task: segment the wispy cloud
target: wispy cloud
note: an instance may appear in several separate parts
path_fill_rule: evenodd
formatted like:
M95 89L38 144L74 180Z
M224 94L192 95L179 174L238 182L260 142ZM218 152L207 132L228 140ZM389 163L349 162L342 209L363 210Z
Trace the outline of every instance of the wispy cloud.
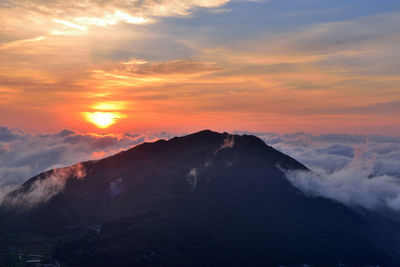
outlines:
M162 62L148 62L141 60L132 59L126 62L122 62L118 67L114 68L122 73L131 74L136 74L156 76L157 75L180 74L193 74L207 72L213 72L222 69L213 62L203 62L191 60L174 60Z
M80 163L75 165L67 167L55 169L47 173L40 179L36 179L29 187L26 192L24 187L15 186L12 194L5 194L4 198L0 199L0 203L8 207L15 208L29 209L40 203L43 203L48 201L63 190L66 184L68 179L83 179L86 175L86 170ZM0 191L3 191L4 187L0 187Z
M13 41L5 43L0 44L0 50L9 49L7 48L17 47L22 44L36 42L38 42L45 39L45 37L44 36L40 36L38 37L37 37L29 39L25 39Z
M24 14L27 20L21 19L18 23L23 23L29 21L32 17L33 26L39 27L46 22L48 27L50 22L54 22L48 33L63 34L68 34L75 33L68 30L70 29L80 31L87 32L91 26L104 27L120 23L137 24L145 24L154 22L154 18L158 17L181 16L187 16L191 14L191 10L198 8L214 8L219 7L229 2L229 0L203 1L192 0L170 1L132 1L130 2L118 0L96 1L98 0L86 1L37 1L31 0L27 1L13 0L6 5L0 6L0 14L4 15L19 14ZM12 20L2 26L6 27L18 21ZM57 28L57 24L62 25Z

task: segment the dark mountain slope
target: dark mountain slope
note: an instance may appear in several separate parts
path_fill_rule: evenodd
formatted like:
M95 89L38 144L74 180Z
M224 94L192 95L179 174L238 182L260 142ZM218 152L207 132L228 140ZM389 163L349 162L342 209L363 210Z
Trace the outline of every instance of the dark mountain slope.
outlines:
M352 266L383 263L394 266L400 263L396 249L392 247L399 243L394 239L389 239L387 231L375 231L375 221L386 225L385 229L394 229L396 224L366 212L362 215L340 204L321 198L308 198L290 184L280 169L307 169L302 164L268 146L257 137L222 134L209 131L204 131L190 135L144 144L102 160L82 163L87 176L78 179L75 172L69 175L63 190L48 201L29 209L9 208L13 200L25 194L41 179L46 180L53 172L42 174L27 181L20 190L9 195L2 210L4 216L3 227L13 230L20 229L50 234L62 233L71 226L90 227L94 225L102 226L99 234L89 239L81 239L60 244L54 253L58 258L71 264L93 266L271 266L283 264L309 263L318 266L336 266L339 261L345 262Z

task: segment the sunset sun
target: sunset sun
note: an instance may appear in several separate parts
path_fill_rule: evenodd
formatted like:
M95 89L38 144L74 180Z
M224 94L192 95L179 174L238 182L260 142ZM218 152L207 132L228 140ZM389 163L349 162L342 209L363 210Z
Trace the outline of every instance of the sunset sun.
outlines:
M95 125L100 128L104 128L103 129L107 128L113 124L119 119L123 117L121 113L115 112L83 112L84 116L87 121Z

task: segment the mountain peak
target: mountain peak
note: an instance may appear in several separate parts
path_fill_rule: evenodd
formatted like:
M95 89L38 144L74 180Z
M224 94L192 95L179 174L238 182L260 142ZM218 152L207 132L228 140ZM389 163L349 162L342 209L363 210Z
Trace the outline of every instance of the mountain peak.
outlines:
M163 139L160 143L167 144L173 146L182 146L188 148L200 145L214 146L214 149L218 149L223 146L231 148L235 147L233 146L244 148L253 148L257 147L260 149L264 149L266 148L271 150L272 148L264 143L264 141L257 137L252 135L242 135L232 134L225 132L222 133L206 129L201 131L186 135L173 138L167 141ZM150 144L156 144L156 142Z
M221 133L207 129L205 130L199 131L194 133L178 137L174 137L173 139L183 139L199 141L209 141L211 142L221 140L221 138L223 138L227 136L229 136L229 134L225 132L223 133Z

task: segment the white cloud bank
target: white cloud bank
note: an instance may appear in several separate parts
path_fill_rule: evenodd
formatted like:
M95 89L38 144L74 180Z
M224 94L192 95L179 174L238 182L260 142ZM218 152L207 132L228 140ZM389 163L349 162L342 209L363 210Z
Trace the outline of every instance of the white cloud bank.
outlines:
M39 203L47 201L64 189L66 181L69 177L76 178L84 178L85 174L85 169L78 163L84 161L102 158L130 148L146 141L154 141L161 138L168 139L176 135L164 132L151 134L134 134L128 133L121 135L104 135L82 134L67 130L63 130L54 134L34 134L26 133L18 129L12 129L5 127L0 127L0 204L5 203L9 206L16 206L24 208L30 208ZM8 193L18 188L24 182L35 175L54 168L58 168L46 175L46 179L39 179L33 183L28 192L21 193L12 198L5 198ZM112 197L117 196L122 189L124 183L120 182L110 184L110 193Z
M104 135L82 134L68 130L64 130L54 134L30 134L17 129L12 129L5 127L0 127L0 187L10 186L24 182L29 178L37 174L49 169L67 166L83 161L105 157L127 149L135 145L148 141L153 141L162 138L168 139L174 135L165 132L150 134L134 134L128 133L121 135Z
M291 183L309 196L320 196L334 200L349 206L357 206L376 211L400 213L400 137L390 137L373 135L367 136L363 135L329 134L316 136L304 133L282 135L271 133L255 133L277 149L293 157L306 165L312 171L300 171L286 172L286 176Z

